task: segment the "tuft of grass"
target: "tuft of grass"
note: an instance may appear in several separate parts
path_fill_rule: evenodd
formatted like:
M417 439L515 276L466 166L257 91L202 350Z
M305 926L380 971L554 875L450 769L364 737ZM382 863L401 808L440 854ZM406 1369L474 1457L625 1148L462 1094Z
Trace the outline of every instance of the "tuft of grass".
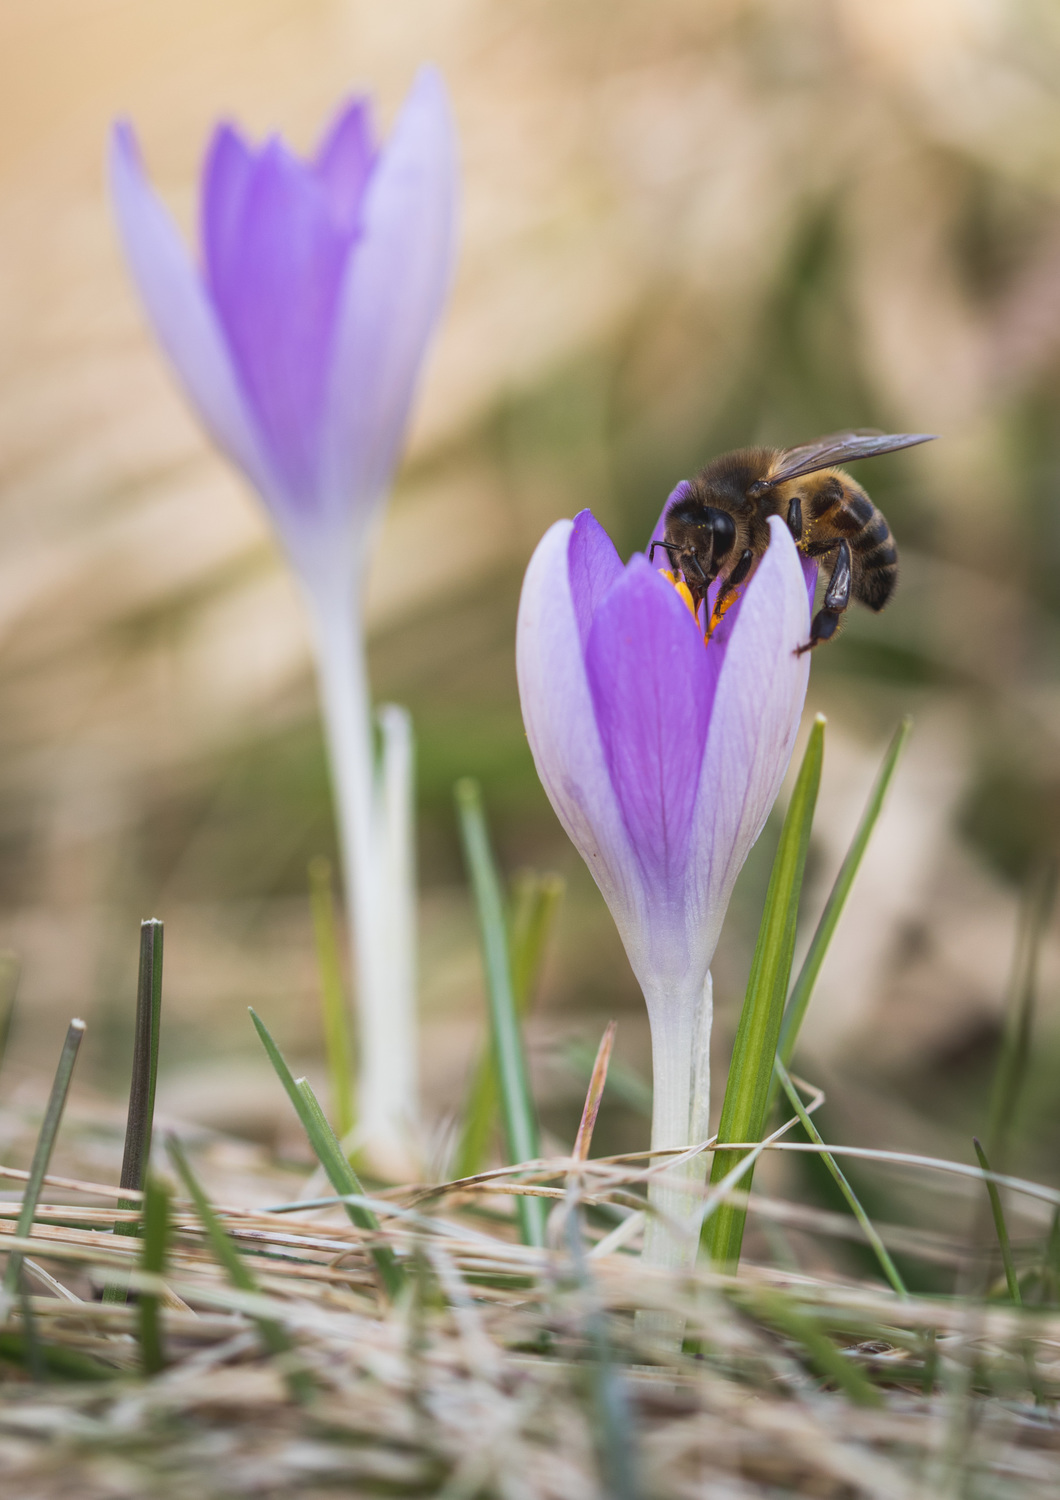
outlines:
M715 1185L728 1176L747 1154L745 1150L725 1150L727 1142L758 1142L763 1135L771 1099L775 1061L793 957L798 908L823 760L825 720L818 715L813 725L783 825L774 862L728 1074L710 1180ZM740 1257L746 1209L734 1203L721 1203L704 1225L703 1240L711 1259L719 1265L737 1267ZM750 1188L750 1172L741 1185Z
M492 1055L510 1163L528 1161L538 1156L538 1124L530 1088L529 1075L519 1020L501 883L492 855L480 787L472 778L463 778L456 784L455 795L461 835L474 896L479 925L491 1025ZM523 1242L537 1246L545 1243L545 1211L537 1198L520 1196L516 1202Z

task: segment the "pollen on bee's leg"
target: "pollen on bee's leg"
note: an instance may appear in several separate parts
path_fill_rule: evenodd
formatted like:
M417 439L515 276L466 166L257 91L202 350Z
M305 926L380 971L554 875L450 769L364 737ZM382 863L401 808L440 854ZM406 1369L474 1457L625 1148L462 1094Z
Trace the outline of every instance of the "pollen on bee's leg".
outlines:
M715 629L743 592L741 588L722 595L716 600L709 617L705 638L708 643Z

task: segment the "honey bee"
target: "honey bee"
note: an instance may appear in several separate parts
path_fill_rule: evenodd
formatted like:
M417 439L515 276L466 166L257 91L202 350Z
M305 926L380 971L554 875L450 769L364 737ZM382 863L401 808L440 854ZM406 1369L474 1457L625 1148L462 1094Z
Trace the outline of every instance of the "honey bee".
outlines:
M802 554L832 564L821 607L813 618L809 640L797 649L800 654L833 637L852 596L877 612L891 599L897 579L897 552L887 521L860 485L835 464L892 452L932 440L935 434L886 434L861 430L835 433L791 449L749 448L723 454L677 488L666 511L664 540L651 543L650 558L657 547L668 553L673 570L682 574L696 609L714 580L722 579L706 623L707 639L769 543L769 516L783 516Z

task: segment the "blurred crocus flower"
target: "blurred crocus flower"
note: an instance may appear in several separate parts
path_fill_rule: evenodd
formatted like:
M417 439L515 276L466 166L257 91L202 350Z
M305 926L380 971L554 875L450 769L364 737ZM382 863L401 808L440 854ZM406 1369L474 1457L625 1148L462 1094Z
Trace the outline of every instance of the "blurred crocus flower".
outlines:
M517 663L523 715L538 773L559 819L591 870L608 905L647 1003L654 1055L652 1149L682 1148L707 1138L709 1113L710 965L734 883L778 793L791 754L807 686L809 662L795 651L809 637L809 580L786 525L774 518L770 545L745 589L705 643L703 629L680 590L638 553L624 567L608 536L587 510L573 521L559 521L543 536L526 574L518 620ZM694 1256L695 1237L675 1236L653 1219L645 1251L651 1260L679 1264ZM652 1200L672 1220L692 1217L696 1199L663 1179Z
M110 188L126 257L155 333L206 428L262 497L301 584L312 618L338 808L357 967L362 1069L360 1128L367 1141L395 1141L416 1109L413 934L407 787L411 764L408 722L397 710L382 717L383 766L376 765L360 615L369 541L399 457L420 367L451 279L457 182L454 133L444 87L436 71L422 70L385 145L376 142L368 102L355 99L340 112L312 159L302 161L277 137L255 148L228 124L217 128L202 173L199 264L189 255L170 217L150 187L130 125L116 126L110 148Z

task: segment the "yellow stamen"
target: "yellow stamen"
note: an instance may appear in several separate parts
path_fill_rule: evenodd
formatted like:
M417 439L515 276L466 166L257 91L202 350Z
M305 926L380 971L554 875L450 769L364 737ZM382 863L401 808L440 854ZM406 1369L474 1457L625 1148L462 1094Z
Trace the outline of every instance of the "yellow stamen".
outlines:
M659 574L673 586L688 608L694 619L697 619L697 610L690 591L685 581L674 572L666 569L659 569Z
M724 596L709 615L704 640L706 645L717 626L742 593L742 588L737 588ZM698 613L689 587L680 575L668 569L658 569L659 574L673 586L698 624Z

